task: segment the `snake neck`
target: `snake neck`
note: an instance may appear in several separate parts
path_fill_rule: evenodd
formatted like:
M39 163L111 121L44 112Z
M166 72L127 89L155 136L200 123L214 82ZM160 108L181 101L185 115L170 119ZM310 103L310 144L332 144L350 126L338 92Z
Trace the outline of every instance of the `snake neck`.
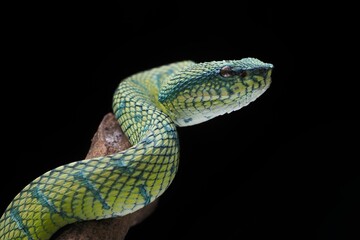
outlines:
M171 76L184 69L195 64L193 61L183 61L151 69L131 76L120 83L114 94L113 103L113 111L123 131L133 145L146 138L150 131L154 131L157 133L170 131L171 136L175 130L176 115L175 115L159 101L159 94L162 88L165 88L172 84L169 80Z

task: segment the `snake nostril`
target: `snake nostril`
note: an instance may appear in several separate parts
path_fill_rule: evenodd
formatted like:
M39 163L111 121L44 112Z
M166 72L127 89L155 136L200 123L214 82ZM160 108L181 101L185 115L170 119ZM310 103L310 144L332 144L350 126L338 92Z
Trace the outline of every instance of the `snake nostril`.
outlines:
M247 76L247 72L245 70L241 70L243 71L240 71L239 76L243 78Z

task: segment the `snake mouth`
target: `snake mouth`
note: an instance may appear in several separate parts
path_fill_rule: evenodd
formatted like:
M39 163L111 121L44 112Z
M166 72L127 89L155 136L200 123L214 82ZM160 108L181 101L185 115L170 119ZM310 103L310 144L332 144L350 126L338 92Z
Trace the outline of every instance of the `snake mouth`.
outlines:
M219 107L219 108L223 107L221 105L222 104L224 109L221 114L230 113L238 110L248 105L259 97L270 87L271 83L271 79L272 65L266 69L264 68L258 71L258 75L253 75L242 80L232 85L231 87L227 88L227 91L222 91L222 94L219 95L218 100L221 103Z

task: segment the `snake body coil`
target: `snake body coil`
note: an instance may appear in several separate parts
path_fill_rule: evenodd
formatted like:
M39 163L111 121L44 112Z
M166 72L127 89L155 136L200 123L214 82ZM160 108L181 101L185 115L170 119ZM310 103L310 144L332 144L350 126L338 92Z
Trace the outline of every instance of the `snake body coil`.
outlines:
M59 229L65 225L78 221L108 218L125 215L144 207L162 194L172 182L178 168L179 146L176 126L187 126L199 123L225 113L239 109L253 101L270 86L272 65L253 58L245 58L241 60L198 63L190 61L179 62L148 70L129 77L120 83L114 95L113 108L115 115L123 130L134 147L113 155L69 163L49 171L35 179L20 192L9 205L0 220L0 240L19 239L48 239Z

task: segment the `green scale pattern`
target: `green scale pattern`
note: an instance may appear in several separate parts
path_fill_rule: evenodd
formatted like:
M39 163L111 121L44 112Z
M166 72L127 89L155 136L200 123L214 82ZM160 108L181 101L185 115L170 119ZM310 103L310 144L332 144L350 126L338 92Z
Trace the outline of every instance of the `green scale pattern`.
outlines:
M24 188L15 198L8 207L0 221L0 239L49 239L55 231L67 224L84 220L105 218L124 215L135 211L150 203L165 191L173 179L177 170L179 150L178 138L175 125L169 118L154 105L154 97L148 94L148 89L157 89L165 77L182 66L176 63L177 68L171 65L147 71L124 80L119 86L114 95L113 107L115 115L129 139L134 146L120 153L104 157L74 162L56 168L40 176ZM140 85L146 83L147 87Z
M177 171L179 162L179 143L175 125L184 126L196 124L245 106L263 93L269 86L272 65L264 63L254 58L232 61L217 61L197 64L191 61L179 62L155 68L130 76L122 81L114 94L113 111L121 127L133 145L132 147L119 153L103 157L73 162L48 171L31 182L14 198L0 218L0 240L22 239L35 240L45 240L50 238L57 230L66 225L78 221L107 218L129 214L149 204L163 193L169 186L173 180Z

